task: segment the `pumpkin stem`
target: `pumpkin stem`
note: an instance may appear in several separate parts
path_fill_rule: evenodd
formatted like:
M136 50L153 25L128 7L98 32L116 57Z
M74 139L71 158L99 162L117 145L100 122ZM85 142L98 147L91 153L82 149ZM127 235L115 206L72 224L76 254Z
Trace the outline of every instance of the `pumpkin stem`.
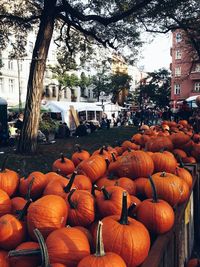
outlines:
M64 191L67 193L69 193L73 184L76 174L77 176L77 171L74 171L72 174L70 179L67 185L67 186L64 187Z
M27 195L26 193L25 199L28 200L31 198L31 191L33 184L33 183L35 179L34 177L33 177L30 182L28 188Z
M162 172L160 176L161 177L165 177L166 176L166 172Z
M122 209L121 216L119 222L119 223L123 225L127 225L129 224L128 220L128 216L127 201L127 192L125 191L123 191L122 205Z
M116 161L116 157L115 157L114 153L111 153L112 159L114 163Z
M104 146L100 149L99 154L102 155L103 155L103 151L105 150L105 146Z
M3 172L5 169L8 158L8 156L6 156L3 161L2 164L1 168L1 172Z
M119 184L118 180L117 180L114 185L117 186L119 186Z
M95 256L99 257L100 255L100 257L105 255L103 240L102 235L102 228L103 224L102 221L99 221L98 223L97 234L96 249Z
M31 203L32 203L32 199L29 199L24 206L22 210L17 211L17 217L19 221L20 219L20 221L24 219L24 217L27 213L27 210Z
M105 187L103 186L101 189L104 195L104 199L107 200L109 200L111 198L111 194L107 191Z
M82 150L80 146L80 144L75 144L75 150L80 153L81 151L82 153Z
M105 159L107 168L108 168L109 164L110 164L110 160L109 162L108 158Z
M183 168L184 168L184 164L180 155L177 155L178 160L179 164L180 167Z
M98 191L98 186L95 184L92 185L91 194L95 197L96 197L95 192L97 189Z
M42 260L42 264L41 267L50 267L49 257L47 248L43 237L41 233L38 229L34 229L34 233L36 237L40 247L40 251Z
M132 212L137 206L138 205L134 202L133 202L128 209L128 212Z
M41 267L51 267L49 261L49 257L46 245L41 233L40 232L38 229L34 229L34 234L35 234L40 247L39 249L28 249L16 250L12 250L8 252L8 257L14 257L25 256L40 255L42 259L42 263Z
M77 205L73 202L72 202L71 198L72 194L76 191L76 188L73 188L68 195L68 200L70 207L70 208L75 209L76 209Z
M151 185L152 191L152 197L153 201L151 202L158 203L158 200L156 188L153 180L151 176L149 176L149 180Z
M60 156L61 158L61 163L64 163L65 161L65 159L63 154L62 152Z

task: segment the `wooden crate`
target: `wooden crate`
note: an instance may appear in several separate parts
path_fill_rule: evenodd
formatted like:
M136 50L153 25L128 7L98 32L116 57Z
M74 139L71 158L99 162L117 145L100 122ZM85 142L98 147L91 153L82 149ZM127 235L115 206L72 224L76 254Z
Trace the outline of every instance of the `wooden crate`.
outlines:
M196 164L187 164L186 168L190 171L193 177L193 184L190 193L190 197L188 201L179 206L175 210L175 222L174 227L170 231L165 234L158 236L152 245L150 252L147 258L141 267L184 267L186 263L191 256L194 244L199 242L200 238L199 229L200 208L199 203L199 178L200 166Z

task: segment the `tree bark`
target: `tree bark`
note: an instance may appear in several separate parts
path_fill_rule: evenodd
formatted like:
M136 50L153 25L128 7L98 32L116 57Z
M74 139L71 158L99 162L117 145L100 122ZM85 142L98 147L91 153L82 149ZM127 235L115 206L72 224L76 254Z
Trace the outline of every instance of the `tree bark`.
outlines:
M50 44L52 38L54 27L54 20L55 22L54 12L57 0L45 0L40 22L39 28L36 40L31 63L27 89L26 105L25 108L23 126L21 131L20 138L18 146L18 152L23 153L34 153L37 148L37 139L39 123L41 102L43 87L43 81L46 64L46 61Z

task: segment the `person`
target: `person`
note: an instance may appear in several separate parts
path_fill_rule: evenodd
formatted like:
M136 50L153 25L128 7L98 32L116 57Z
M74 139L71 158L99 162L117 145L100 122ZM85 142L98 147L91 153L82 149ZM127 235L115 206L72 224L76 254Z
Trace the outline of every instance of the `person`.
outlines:
M87 127L82 123L84 122L80 121L80 125L77 127L75 132L75 136L80 136L78 137L83 136L87 135Z
M110 123L111 123L109 119L107 117L106 122L106 127L108 131L110 128Z
M106 129L107 127L107 120L106 122L107 118L106 120L103 116L101 122L100 126L101 128L102 129Z
M70 130L67 124L67 123L64 122L63 125L64 138L68 138L70 135Z
M22 128L23 124L23 115L24 114L20 113L17 120L15 124L15 128L17 128L18 132L20 132Z
M189 106L189 105L186 100L184 100L178 112L179 119L186 120L188 121L192 114L192 111L190 107Z

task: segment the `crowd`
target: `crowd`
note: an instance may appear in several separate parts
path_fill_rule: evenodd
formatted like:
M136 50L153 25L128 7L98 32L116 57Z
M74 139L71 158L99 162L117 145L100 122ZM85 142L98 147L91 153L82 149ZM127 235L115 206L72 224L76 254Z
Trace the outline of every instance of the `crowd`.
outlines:
M38 142L49 142L49 137L50 131L53 125L55 134L55 138L68 138L71 136L75 136L79 137L87 135L97 130L108 130L112 127L118 127L132 125L140 127L142 124L153 125L160 124L164 120L172 120L177 121L181 119L188 120L193 126L195 131L198 132L200 131L200 108L192 109L185 100L183 102L179 109L171 109L167 107L163 109L155 108L139 108L134 111L129 111L123 110L116 115L114 112L109 120L106 113L103 114L101 120L96 124L91 121L80 121L80 123L72 133L67 124L68 123L62 122L55 124L54 120L51 119L48 113L42 114L42 123L43 121L46 128L39 127L41 128L38 131ZM23 122L23 114L14 112L8 114L8 125L9 127L7 135L0 122L0 144L8 144L13 145L18 137L22 128ZM50 123L48 129L46 124L46 122Z

